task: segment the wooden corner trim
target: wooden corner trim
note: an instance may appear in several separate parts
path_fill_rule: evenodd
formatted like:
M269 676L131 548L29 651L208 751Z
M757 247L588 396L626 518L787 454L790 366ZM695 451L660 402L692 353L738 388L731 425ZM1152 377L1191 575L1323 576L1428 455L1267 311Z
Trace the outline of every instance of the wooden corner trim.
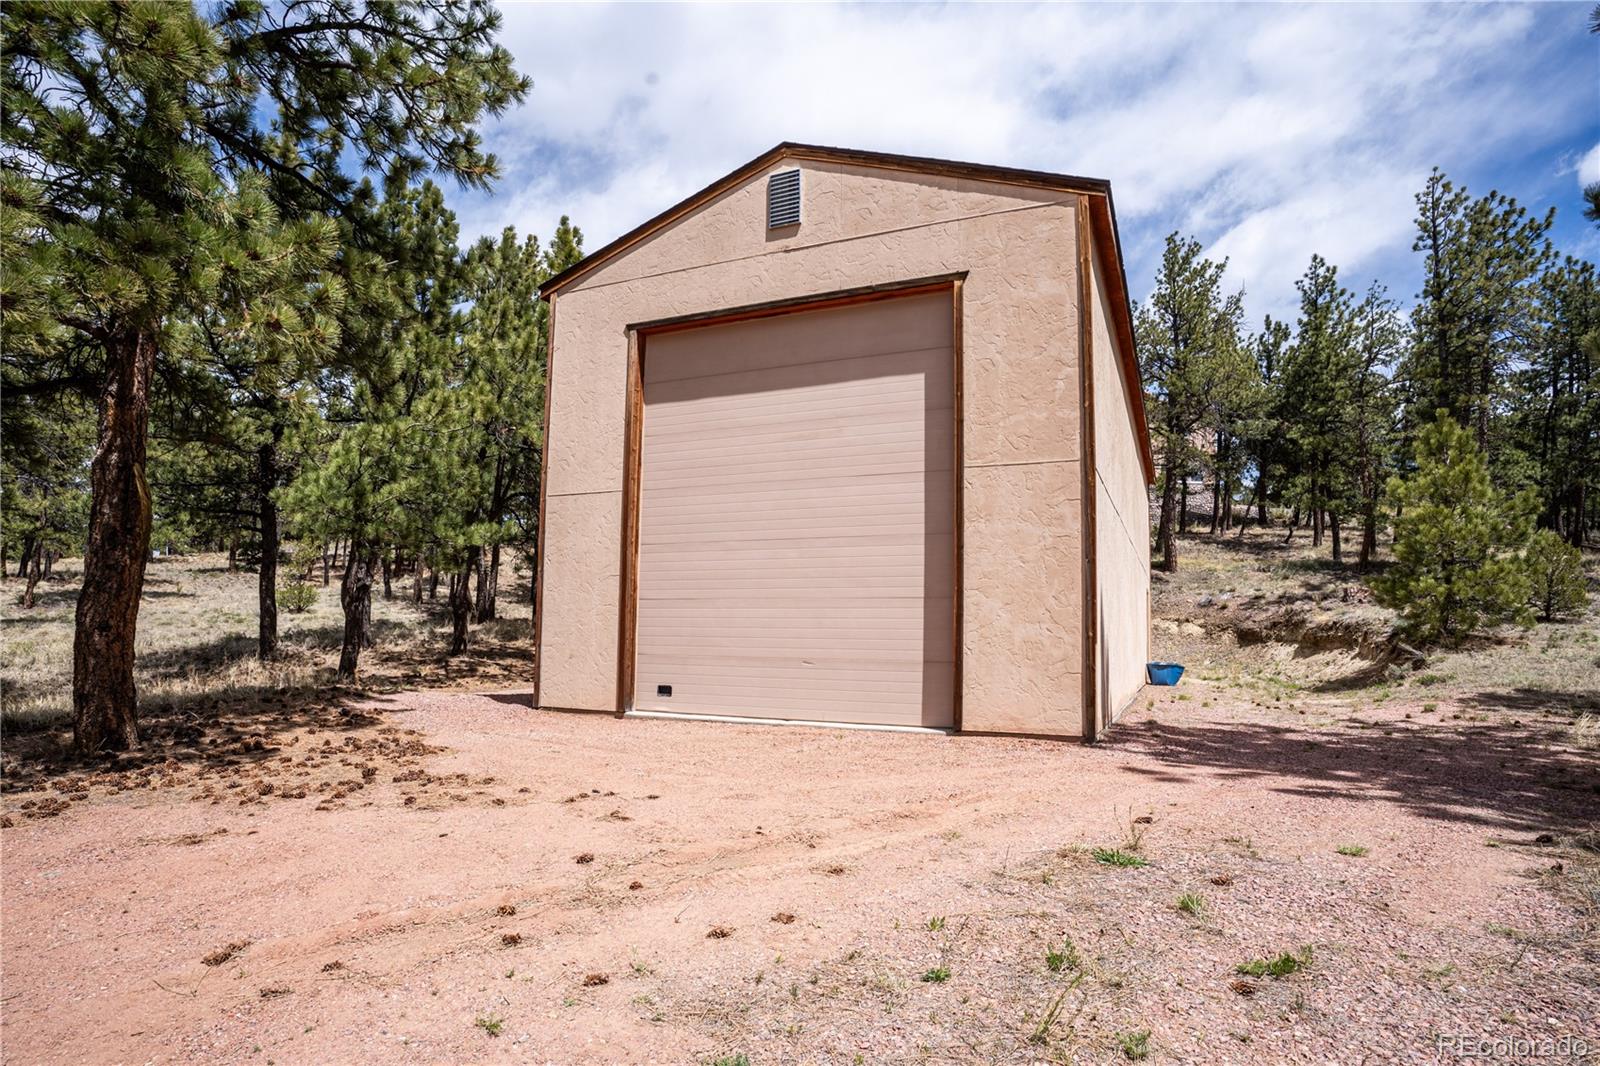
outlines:
M948 289L967 278L967 270L945 274L816 293L632 323L625 328L640 334L656 335L784 315L795 312L823 310L863 303L935 293Z
M619 598L617 684L616 704L619 715L632 709L634 700L637 627L637 600L640 472L643 410L642 366L645 352L645 336L641 331L630 329L628 333L628 352L626 418L624 438L624 481L622 497L622 525Z
M954 483L953 501L954 519L953 533L954 567L952 575L953 624L953 727L958 733L963 729L964 650L964 440L964 321L963 314L964 277L957 277L952 284L952 324L954 451L953 473Z
M540 699L544 656L543 643L542 609L544 604L545 578L547 495L550 443L550 423L554 376L556 299L551 296L547 321L546 372L543 419L543 438L541 444L539 498L537 515L534 608L533 618L535 653L533 703L536 708L540 706Z
M1088 196L1079 196L1076 215L1076 228L1080 406L1080 461L1082 484L1080 509L1083 595L1082 645L1083 717L1082 735L1086 741L1092 741L1097 734L1099 724L1098 693L1098 589L1097 584L1095 415L1093 365L1093 247Z

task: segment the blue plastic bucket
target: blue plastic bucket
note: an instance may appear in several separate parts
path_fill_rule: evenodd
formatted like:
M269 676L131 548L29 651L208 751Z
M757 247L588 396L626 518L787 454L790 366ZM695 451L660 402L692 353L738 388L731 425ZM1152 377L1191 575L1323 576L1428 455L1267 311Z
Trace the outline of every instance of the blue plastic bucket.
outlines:
M1175 663L1151 662L1147 665L1147 671L1151 685L1172 686L1177 684L1182 676L1185 668L1181 665Z

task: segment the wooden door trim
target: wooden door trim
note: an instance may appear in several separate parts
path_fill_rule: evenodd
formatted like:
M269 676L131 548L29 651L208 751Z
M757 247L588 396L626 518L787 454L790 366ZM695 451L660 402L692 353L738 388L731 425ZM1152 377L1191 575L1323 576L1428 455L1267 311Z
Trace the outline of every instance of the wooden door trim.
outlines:
M950 293L952 322L954 450L953 539L955 556L952 577L953 623L953 664L952 727L960 732L962 717L963 640L962 636L964 503L963 496L963 345L962 286L968 272L962 272L824 293L637 323L625 327L628 347L627 388L625 419L616 689L616 711L623 714L633 709L636 696L639 528L642 453L643 381L648 336L658 334L941 292Z

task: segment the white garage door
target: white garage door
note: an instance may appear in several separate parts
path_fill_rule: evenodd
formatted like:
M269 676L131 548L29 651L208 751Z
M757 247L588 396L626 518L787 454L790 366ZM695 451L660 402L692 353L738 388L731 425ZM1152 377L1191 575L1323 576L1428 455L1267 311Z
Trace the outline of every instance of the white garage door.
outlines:
M949 293L894 299L648 336L644 348L635 691L637 709L787 719L922 726L953 725L953 422L952 317Z

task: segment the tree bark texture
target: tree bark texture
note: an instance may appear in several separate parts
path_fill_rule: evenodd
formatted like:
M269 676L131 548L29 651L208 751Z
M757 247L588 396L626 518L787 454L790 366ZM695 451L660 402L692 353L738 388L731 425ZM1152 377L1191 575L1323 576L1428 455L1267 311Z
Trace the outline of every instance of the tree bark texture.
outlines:
M113 335L105 344L108 367L99 402L98 441L90 472L91 500L84 561L84 576L75 616L73 692L75 748L82 753L132 749L138 745L134 650L139 604L149 554L151 507L146 471L150 389L157 346L155 329L129 329Z
M452 582L449 601L452 624L452 638L449 655L457 655L466 651L469 639L469 627L473 605L469 578L475 570L479 569L481 562L481 547L469 547L466 561L459 575Z
M1168 573L1177 572L1177 556L1174 526L1174 512L1176 501L1175 469L1173 464L1169 459L1164 465L1162 502L1157 535L1157 548L1161 555L1160 569Z
M340 591L341 603L344 613L343 639L337 676L340 681L352 681L356 678L360 652L367 639L368 624L370 619L372 575L370 563L363 551L352 550L348 553L345 572Z
M258 586L258 658L266 662L275 656L278 643L278 616L276 600L276 585L279 549L279 521L277 507L272 495L279 478L277 458L277 432L272 439L258 448L257 488L261 543Z

